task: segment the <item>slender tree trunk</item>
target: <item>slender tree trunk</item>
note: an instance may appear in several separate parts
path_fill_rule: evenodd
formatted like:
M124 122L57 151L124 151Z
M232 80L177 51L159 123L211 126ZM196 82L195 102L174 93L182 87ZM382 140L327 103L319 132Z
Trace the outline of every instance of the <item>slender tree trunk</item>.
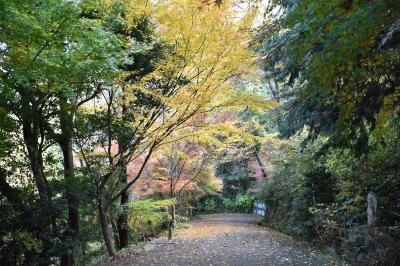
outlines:
M43 161L43 141L45 137L43 126L43 113L40 108L38 102L39 95L29 93L29 89L20 88L20 93L22 101L21 111L23 139L25 144L32 174L40 199L40 212L51 210L53 209L51 199L51 190L46 178ZM39 240L45 243L41 252L47 252L49 247L46 243L51 239L53 230L51 224L55 222L54 213L50 211L51 215L45 215L40 222L34 222L28 225L28 231L35 234L36 233ZM24 255L27 255L23 264L35 264L35 260L40 257L39 252L32 250ZM16 194L14 199L18 199L18 207L20 212L29 217L31 216L30 209L26 209L18 194ZM10 192L18 192L17 190L7 186L6 180L4 179L5 184L0 185ZM49 263L49 259L45 260ZM42 264L46 264L44 260Z
M28 149L28 155L30 162L33 177L35 181L35 183L39 193L39 195L43 202L47 202L49 199L49 193L46 180L45 180L43 168L43 164L41 156L42 156L40 152L35 148L27 144L29 146Z
M171 240L172 238L172 233L175 222L175 207L174 205L169 208L171 219L169 222L168 227L168 239ZM173 173L171 173L170 176L170 198L171 200L174 196L174 192L173 181L174 181L173 177Z
M172 238L173 229L175 226L175 205L174 205L170 207L170 211L171 219L169 222L168 231L168 239L171 240Z
M38 147L39 138L38 137L37 126L33 125L33 121L30 116L30 114L26 114L23 118L23 132L24 142L26 146L27 150L33 177L37 188L39 193L39 195L43 202L48 202L50 199L50 191L48 187L47 181L45 177L44 172L42 153Z
M75 265L75 249L78 245L79 231L80 231L79 198L76 192L74 167L73 160L72 138L73 118L73 110L65 97L61 96L60 99L60 121L61 135L59 143L62 149L64 165L64 177L66 185L66 196L68 204L68 223L70 231L70 236L73 242L73 249L68 251L62 258L61 263L63 265Z
M260 167L264 178L267 178L267 174L266 173L262 162L258 154L258 152L256 152L254 153L258 163Z
M109 217L113 233L114 241L114 246L119 247L120 244L119 239L119 234L116 221L112 217L109 212Z
M176 225L176 207L174 204L172 207L172 222L174 228Z
M120 206L122 211L118 217L117 221L117 225L119 242L118 248L121 249L127 247L129 243L129 235L127 221L128 223L127 205L129 198L129 194L128 190L124 190L120 197ZM127 163L123 155L121 159L122 161L122 169L121 173L120 180L123 186L126 186L128 182L127 169ZM126 152L127 148L126 141L126 137L123 133L118 141L119 153L122 155ZM122 121L126 121L127 111L127 107L125 101L125 90L123 90L122 105Z
M76 237L78 236L80 229L79 200L79 198L74 190L73 184L75 181L75 175L74 171L73 158L72 145L71 140L68 140L64 143L62 148L64 160L64 172L65 178L67 182L67 190L66 192L68 205L68 217L70 229L72 230Z
M104 241L109 255L111 257L115 256L115 251L112 242L110 238L109 228L107 220L107 216L108 210L103 206L101 198L99 201L98 199L98 206L99 218Z
M121 198L120 205L122 209L122 211L119 216L118 219L117 224L119 243L119 249L121 249L127 247L129 243L129 235L127 221L128 217L126 207L127 209L126 205L128 202L128 190L122 193ZM123 180L123 184L125 185L127 184L127 180Z

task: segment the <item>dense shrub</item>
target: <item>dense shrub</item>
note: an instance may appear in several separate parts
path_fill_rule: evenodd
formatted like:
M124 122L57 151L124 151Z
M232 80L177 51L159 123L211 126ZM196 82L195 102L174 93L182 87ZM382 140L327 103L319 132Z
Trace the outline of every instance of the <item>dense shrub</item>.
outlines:
M370 153L360 156L355 155L348 149L331 148L324 154L318 154L325 142L320 140L288 152L287 156L282 161L272 179L268 181L260 196L267 204L269 208L269 222L274 225L279 223L282 230L290 233L322 244L339 254L343 255L351 263L355 265L377 264L382 265L395 265L400 262L400 256L397 251L400 244L400 220L395 207L400 185L400 145L396 133L382 142L373 144L374 148ZM377 223L372 227L367 227L367 195L369 191L373 191L377 194L378 202Z
M210 195L200 200L196 203L196 208L198 212L203 213L231 212L246 213L250 213L252 210L252 208L255 197L252 193L239 192L235 197L225 197L213 195Z
M171 218L168 212L168 208L176 204L177 203L175 199L156 200L150 199L144 200L137 200L133 201L128 204L128 224L132 238L136 241L146 240L146 238L159 234L162 230L167 229L167 225Z
M235 210L235 200L227 197L224 197L223 200L224 211L229 212L231 212Z
M237 194L248 189L252 180L248 175L248 163L247 159L240 158L242 159L233 160L233 161L223 163L219 165L216 170L217 175L223 178L223 196L226 197L234 198L236 194Z
M255 197L255 196L249 193L245 193L241 192L243 193L238 193L234 198L224 197L223 200L224 211L228 212L232 212L249 213L252 211L253 204Z
M240 193L236 195L235 200L235 210L236 212L249 213L252 211L252 206L255 198L254 195L247 193Z
M197 202L195 206L196 206L197 212L202 213L214 213L220 211L222 204L222 198L218 196L210 195L208 196L203 198Z

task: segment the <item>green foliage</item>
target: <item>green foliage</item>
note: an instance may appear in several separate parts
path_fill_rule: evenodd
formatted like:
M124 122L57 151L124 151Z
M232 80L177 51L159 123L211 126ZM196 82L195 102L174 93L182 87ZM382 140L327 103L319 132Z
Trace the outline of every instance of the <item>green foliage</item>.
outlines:
M136 200L131 202L127 204L128 216L128 225L131 231L131 234L135 241L145 240L147 237L155 235L163 229L167 229L167 224L171 218L168 212L169 208L177 204L177 200L175 199L153 200L154 199Z
M235 198L231 199L233 198L224 197L222 202L224 207L225 211L232 212L246 213L250 213L252 212L253 204L255 197L255 196L249 193L245 193L241 192L241 193L236 194Z
M225 211L229 211L228 212L236 210L235 209L235 200L227 197L224 197L223 200L223 205L225 209Z
M399 171L400 160L399 153L400 147L398 130L391 130L392 134L385 137L384 142L373 142L369 145L374 148L369 154L359 157L349 149L332 148L322 157L319 152L325 141L317 141L304 147L300 145L288 154L282 161L272 179L268 181L261 195L268 205L270 214L268 218L271 224L278 224L278 228L301 237L312 240L316 240L335 249L337 253L344 255L351 262L356 264L372 262L391 265L400 259L395 251L400 243L398 232L391 230L398 226L400 221L397 214L393 211L397 201L400 184ZM378 196L378 203L377 224L375 228L368 229L366 225L367 193L373 190ZM389 262L385 256L385 252L392 254ZM393 128L399 127L393 124Z
M46 265L55 264L62 254L72 250L76 255L76 263L87 264L83 254L88 255L86 243L101 240L99 226L96 222L96 208L92 208L96 189L92 179L87 176L85 171L77 171L74 179L67 180L63 178L61 154L58 144L66 142L59 132L65 130L70 131L74 125L72 119L61 129L61 113L65 111L73 115L84 102L97 96L103 87L109 87L120 72L118 67L126 60L126 51L120 36L115 33L110 25L117 19L109 14L110 6L104 5L99 1L68 1L64 0L46 1L0 1L1 14L0 19L0 61L0 168L7 170L7 177L3 180L16 188L8 194L2 185L0 197L2 203L0 231L6 238L0 240L0 264L10 265L31 264ZM79 244L71 237L72 233L68 225L68 205L66 193L68 189L79 197L81 215ZM46 186L46 192L41 188ZM7 216L16 220L11 221Z
M55 224L53 233L46 231L47 225L53 217L59 217L62 215L60 211L64 206L61 201L56 202L51 208L42 205L35 195L30 193L30 189L26 188L23 192L23 196L24 206L28 209L23 209L15 208L15 203L9 201L0 194L0 199L2 203L0 206L0 219L2 222L0 225L0 261L2 265L21 265L26 261L22 254L29 258L31 262L39 264L47 264L51 262L50 258L57 254L69 244L68 241L62 242L63 237L60 232L65 229L65 225L59 222Z
M215 197L207 197L197 202L195 206L198 212L203 213L201 212L208 213L215 213L220 205L218 203L221 201L219 197Z
M255 196L250 193L241 192L237 194L233 198L229 197L222 197L219 195L210 195L203 198L196 203L196 208L198 212L203 213L231 212L246 213L251 213Z
M189 218L185 216L179 215L175 215L175 219L177 224L184 224L188 222L189 220Z
M238 212L249 213L252 211L253 204L255 197L252 195L248 193L240 193L236 195L235 202L235 206Z
M185 216L179 215L175 215L175 223L174 228L177 229L186 229L190 228L189 222L189 218Z
M242 74L251 63L252 54L243 43L248 40L247 21L224 20L235 12L229 7L198 9L189 1L167 1L160 6L148 1L59 0L41 1L0 0L0 246L0 265L40 265L67 264L66 259L77 265L91 263L88 257L105 251L105 247L98 244L103 236L106 240L113 234L118 235L126 225L125 209L114 206L116 201L124 203L127 190L127 163L148 153L149 157L160 146L171 140L173 131L197 124L199 115L226 106L242 105L234 102L240 95L234 91L230 79ZM144 200L128 204L129 224L133 238L139 240L157 232L170 218L166 211L175 201ZM211 166L199 173L201 193L215 193L219 185L211 181ZM125 237L115 237L115 245L126 245ZM114 254L112 241L105 241L110 256ZM216 209L211 201L206 210Z
M259 37L260 41L259 50L263 55L265 69L269 78L277 80L280 84L279 88L275 88L275 92L281 101L282 105L280 123L280 131L283 136L291 136L306 126L310 128L309 135L312 140L322 133L331 136L330 144L354 147L360 154L368 151L368 132L375 130L382 135L385 129L379 125L384 125L389 118L399 112L399 68L400 48L399 44L400 32L400 5L398 1L364 1L360 0L350 1L300 0L296 1L275 0L270 2L268 11L272 19L267 21ZM282 8L279 16L275 13L278 8Z
M226 162L219 164L216 170L216 175L223 178L223 195L227 197L234 197L238 193L245 190L249 187L250 181L251 181L248 176L248 170L247 159L240 158L232 161Z
M399 167L399 109L400 7L400 1L374 1L272 0L268 6L269 19L258 35L259 44L258 48L264 59L264 69L268 78L275 86L268 82L267 86L280 102L275 114L267 116L277 120L278 129L282 137L292 137L301 132L308 134L308 138L301 138L304 144L287 151L287 155L281 160L273 178L269 180L261 196L267 202L270 209L270 222L284 227L285 231L332 246L340 254L345 254L352 264L360 265L369 264L394 265L400 261L395 251L400 241L398 237L390 228L399 226L398 210L394 212L400 186ZM377 225L373 228L366 228L367 193L373 190L378 196Z

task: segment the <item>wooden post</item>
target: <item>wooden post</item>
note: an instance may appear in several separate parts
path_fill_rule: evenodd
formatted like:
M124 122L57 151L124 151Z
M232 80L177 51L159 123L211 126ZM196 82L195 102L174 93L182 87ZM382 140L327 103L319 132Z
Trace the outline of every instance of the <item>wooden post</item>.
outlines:
M368 225L374 225L376 221L377 205L377 197L375 193L370 191L368 194L367 200L368 204L367 213L368 221Z

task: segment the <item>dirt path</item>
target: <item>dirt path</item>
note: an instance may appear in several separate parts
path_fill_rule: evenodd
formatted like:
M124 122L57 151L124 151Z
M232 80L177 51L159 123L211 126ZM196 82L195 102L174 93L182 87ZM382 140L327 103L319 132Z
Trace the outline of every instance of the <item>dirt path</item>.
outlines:
M222 214L220 215L208 215L192 221L189 229L178 230L177 234L171 242L164 238L160 238L147 243L139 254L127 253L106 265L169 265L173 266L194 265L248 265L252 266L259 265L336 265L326 258L321 257L320 253L305 243L297 241L279 232L258 226L256 222L256 217L251 215L235 214Z

